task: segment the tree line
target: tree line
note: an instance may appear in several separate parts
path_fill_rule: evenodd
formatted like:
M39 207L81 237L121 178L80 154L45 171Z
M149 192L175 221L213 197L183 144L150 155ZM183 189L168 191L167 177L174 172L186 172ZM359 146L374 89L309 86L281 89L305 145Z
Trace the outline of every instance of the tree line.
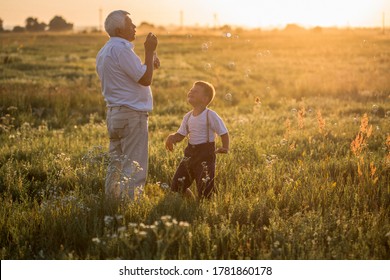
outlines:
M12 30L12 32L34 32L55 31L55 32L62 31L69 31L73 30L73 23L68 23L63 17L59 16L55 16L51 19L49 23L47 24L43 22L39 22L37 18L32 17L28 17L25 21L25 26L15 26ZM3 21L4 20L0 19L0 32L4 32L6 31L3 26Z

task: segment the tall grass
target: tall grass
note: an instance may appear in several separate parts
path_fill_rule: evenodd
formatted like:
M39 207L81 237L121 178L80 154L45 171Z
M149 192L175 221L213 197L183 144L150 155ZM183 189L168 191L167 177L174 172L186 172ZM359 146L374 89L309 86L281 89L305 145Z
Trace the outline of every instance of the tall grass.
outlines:
M390 172L389 157L390 105L389 100L390 38L369 30L351 30L346 33L296 34L277 32L244 32L230 36L219 34L188 34L182 35L160 34L158 52L163 66L155 74L153 85L155 107L149 119L150 143L150 163L144 199L136 202L107 200L103 194L108 142L105 124L105 106L94 67L94 56L107 39L104 35L75 35L1 34L0 76L0 259L376 259L390 259ZM212 106L225 120L231 135L231 150L228 155L218 156L216 182L218 192L211 200L193 202L160 187L169 184L185 146L184 142L177 145L173 154L164 149L165 136L177 129L183 116L189 109L184 96L192 84L197 79L204 79L215 84L217 95ZM142 55L142 36L136 40L136 51Z

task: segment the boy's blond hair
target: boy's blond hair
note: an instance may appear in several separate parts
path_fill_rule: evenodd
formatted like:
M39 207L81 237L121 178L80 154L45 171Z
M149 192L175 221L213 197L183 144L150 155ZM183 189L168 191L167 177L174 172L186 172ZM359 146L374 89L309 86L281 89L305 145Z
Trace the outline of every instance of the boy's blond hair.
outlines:
M215 89L213 85L211 83L203 81L196 81L194 84L202 87L204 91L204 93L208 99L209 100L207 104L208 105L212 102L215 96Z

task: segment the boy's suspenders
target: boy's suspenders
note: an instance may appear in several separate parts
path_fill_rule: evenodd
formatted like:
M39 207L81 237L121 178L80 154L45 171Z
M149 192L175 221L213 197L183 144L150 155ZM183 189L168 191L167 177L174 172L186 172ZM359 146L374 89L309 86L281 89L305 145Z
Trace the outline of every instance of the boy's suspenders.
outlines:
M207 112L206 110L206 117L207 133L207 143L209 143L209 127L210 127L209 123L209 119L208 114L209 114L209 110L210 109L206 108ZM188 123L189 119L192 114L192 110L191 112L188 116L186 120L186 129L188 135L189 133L189 128Z

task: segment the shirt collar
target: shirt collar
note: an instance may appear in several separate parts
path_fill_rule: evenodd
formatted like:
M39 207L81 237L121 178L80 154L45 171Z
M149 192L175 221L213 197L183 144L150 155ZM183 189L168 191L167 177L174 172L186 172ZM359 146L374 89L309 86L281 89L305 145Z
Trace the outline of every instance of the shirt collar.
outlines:
M116 43L115 42L121 43L119 42L123 43L128 46L132 49L134 49L134 44L131 42L120 37L110 37L109 41Z

